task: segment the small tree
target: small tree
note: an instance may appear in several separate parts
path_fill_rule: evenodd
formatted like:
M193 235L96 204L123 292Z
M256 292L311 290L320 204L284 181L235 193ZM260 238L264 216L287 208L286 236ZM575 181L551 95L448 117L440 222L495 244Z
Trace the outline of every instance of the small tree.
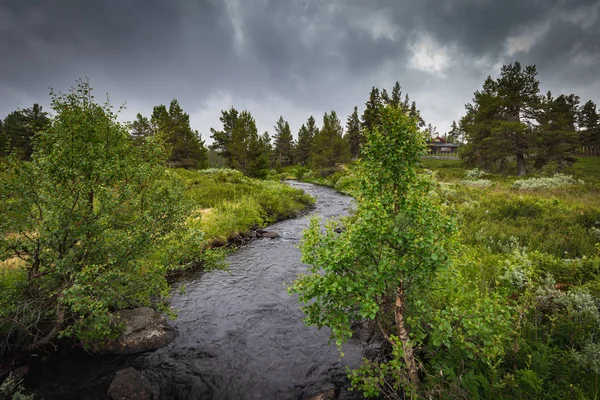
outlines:
M350 148L348 142L343 137L343 128L335 110L329 113L325 113L323 117L323 125L316 135L313 143L311 161L313 165L318 168L330 168L339 163L347 163L350 159Z
M281 115L275 126L273 157L275 166L279 167L283 167L291 165L293 161L293 154L294 150L293 139L289 124Z
M137 145L144 143L147 138L153 134L152 127L149 118L145 117L139 112L136 116L136 120L131 123L131 135L134 142Z
M318 220L313 219L302 240L301 247L304 262L311 265L310 274L300 276L289 291L299 294L308 324L331 327L333 337L340 346L351 334L352 321L362 319L375 320L394 350L394 356L388 362L366 367L362 372L367 379L363 382L388 374L396 385L400 384L406 389L419 390L420 382L418 371L420 363L415 352L416 340L411 334L410 325L419 319L412 307L429 289L428 284L436 271L448 263L453 226L450 220L443 216L439 204L430 196L431 182L426 178L417 174L417 167L425 150L424 138L416 126L416 121L399 108L387 106L380 110L380 123L368 132L362 160L358 164L359 187L356 198L358 203L356 213L341 234L336 233L336 222L330 221L324 234Z
M76 336L83 341L97 341L117 333L110 312L116 309L151 305L151 298L159 305L170 293L165 278L167 266L149 257L164 236L181 227L188 210L183 199L183 185L163 167L168 156L161 143L151 136L142 146L134 146L126 126L120 124L108 103L101 105L95 103L88 83L80 80L77 87L67 94L52 94L52 107L56 114L49 128L36 137L32 162L20 162L14 157L9 158L0 187L0 200L4 207L0 217L0 259L17 258L25 265L22 280L0 289L0 335L7 339L2 343L29 350L39 349L54 341L59 334ZM12 298L3 297L12 293Z
M45 129L48 125L49 121L48 114L44 112L39 104L35 104L30 108L15 111L9 114L3 121L1 134L4 138L0 140L4 142L4 154L14 153L23 160L30 160L33 149L32 145L35 135Z
M354 158L358 158L360 154L361 138L361 126L357 107L354 107L353 113L349 116L347 120L346 131L346 139L349 144L351 156Z

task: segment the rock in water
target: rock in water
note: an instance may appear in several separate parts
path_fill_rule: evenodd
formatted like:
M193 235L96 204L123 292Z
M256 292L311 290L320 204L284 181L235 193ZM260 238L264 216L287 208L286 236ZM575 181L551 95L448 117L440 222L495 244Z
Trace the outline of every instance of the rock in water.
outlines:
M140 400L155 400L159 398L159 394L158 389L151 384L139 371L131 367L118 371L110 386L107 394L110 399L115 400L127 400L131 399Z
M100 346L96 351L104 353L129 354L154 350L164 346L172 342L176 336L176 330L169 324L164 316L148 307L141 308L122 310L115 312L115 316L117 320L125 325L125 330L119 338Z
M337 400L340 393L339 388L336 387L336 388L324 391L314 395L308 396L310 397L305 398L305 400Z
M280 236L277 232L271 231L266 231L262 233L262 237L273 239L281 237Z

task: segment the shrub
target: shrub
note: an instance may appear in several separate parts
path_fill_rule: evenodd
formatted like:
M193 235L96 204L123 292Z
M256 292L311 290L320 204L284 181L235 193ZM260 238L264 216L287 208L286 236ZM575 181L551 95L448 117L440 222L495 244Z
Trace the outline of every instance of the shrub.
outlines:
M486 175L486 172L478 168L474 168L474 169L466 171L465 175L468 180L478 180L482 178Z
M461 182L463 185L470 186L474 187L487 188L492 186L492 182L490 180L484 179L479 179L477 180L462 180Z
M103 106L96 104L86 81L81 83L68 94L53 95L52 103L56 116L47 132L40 133L36 138L33 157L30 163L8 160L6 176L11 177L0 184L0 195L6 206L0 217L0 260L16 256L25 261L26 280L19 287L19 302L0 310L0 320L18 320L19 324L11 325L2 334L9 339L2 343L30 350L38 349L51 343L58 335L75 336L83 342L89 343L117 335L118 331L112 323L111 310L152 304L151 299L155 299L155 305L165 307L169 291L165 276L167 265L148 262L150 255L166 236L181 228L189 208L183 196L184 187L181 181L164 167L167 154L162 144L154 137L141 146L133 146L126 126L120 124L107 103ZM2 286L0 298L13 290Z
M518 180L513 183L513 188L518 189L528 190L545 189L551 189L562 188L585 183L581 180L575 180L572 176L558 173L551 177L530 178L522 180Z

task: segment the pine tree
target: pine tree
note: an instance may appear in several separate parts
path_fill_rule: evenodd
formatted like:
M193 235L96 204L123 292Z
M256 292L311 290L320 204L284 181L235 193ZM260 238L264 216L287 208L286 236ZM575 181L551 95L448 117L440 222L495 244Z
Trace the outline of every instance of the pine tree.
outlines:
M352 158L356 158L360 156L361 142L361 132L360 121L357 108L355 105L353 113L349 116L347 120L346 131L346 139L349 145L350 153Z
M4 123L2 119L0 119L0 157L4 156L8 151L8 141L6 135L4 131Z
M139 145L145 142L146 138L153 134L152 127L150 121L147 117L142 116L142 113L137 113L136 120L131 123L131 134L134 144Z
M402 106L403 110L406 112L408 112L410 109L410 102L409 95L407 94L405 94L405 98L403 103Z
M169 145L171 153L168 162L173 167L192 169L204 167L208 164L207 153L203 142L200 138L198 132L191 129L189 115L183 111L177 100L172 99L168 111L164 105L154 106L151 122L154 132L158 135Z
M526 173L525 161L527 157L536 151L536 138L533 122L540 107L539 82L536 77L537 71L535 66L528 66L523 69L519 63L502 66L501 75L497 80L487 77L482 90L475 93L474 104L467 104L467 112L460 124L469 142L463 153L465 160L472 165L492 166L499 161L501 169L508 157L515 157L517 162L517 173L520 177Z
M213 151L214 150L222 157L226 160L226 164L231 167L232 163L231 155L229 151L229 147L233 131L240 113L233 107L228 110L222 110L220 120L223 124L223 128L220 132L211 127L211 130L213 142L210 147Z
M335 111L329 113L325 113L323 119L323 125L319 132L315 138L311 160L314 167L319 168L331 168L340 163L347 163L350 159L350 150L348 142L343 137L343 129Z
M448 142L451 143L461 143L462 139L462 133L457 124L453 119L450 130L448 133Z
M427 142L430 142L438 136L437 128L435 127L430 123L429 123L426 128L424 133Z
M596 104L590 100L580 109L578 120L580 132L580 141L582 146L587 149L594 149L596 153L600 151L600 116L596 108Z
M384 88L381 92L381 96L382 104L385 105L389 105L391 100L390 99L389 95L386 89Z
M535 129L536 135L537 150L535 156L535 166L540 167L555 161L559 170L566 166L571 165L575 160L575 154L578 144L578 137L576 129L579 112L579 97L572 94L567 96L563 95L553 98L549 91L547 95L541 102L541 110L536 113L537 124Z
M413 101L410 108L409 113L408 113L410 117L415 119L418 127L421 128L425 127L425 122L421 116L420 112L417 107L415 101Z
M273 155L274 159L274 163L276 167L285 167L293 164L293 153L294 149L293 142L293 137L291 133L290 127L288 122L284 120L281 115L275 126L274 145L274 151Z
M257 130L255 121L250 112L244 110L238 114L235 125L232 130L228 147L228 151L231 156L232 167L242 172L246 175L254 177L264 177L268 174L269 166L270 140L267 132L259 137Z
M367 101L365 110L362 116L362 127L365 131L370 132L374 126L379 124L380 118L379 114L382 106L382 102L381 98L379 94L379 88L373 87L370 93L369 100Z
M305 124L302 125L298 132L298 139L297 144L295 148L295 155L294 157L295 161L301 165L305 165L309 162L312 143L313 138L309 134L309 132Z
M43 111L39 104L34 104L32 107L10 113L3 121L3 130L5 154L15 152L21 159L30 160L33 150L33 139L35 135L48 127L50 120L47 113Z
M389 104L393 107L397 108L401 106L402 102L402 96L401 87L398 81L397 80L393 88L392 93L391 99Z

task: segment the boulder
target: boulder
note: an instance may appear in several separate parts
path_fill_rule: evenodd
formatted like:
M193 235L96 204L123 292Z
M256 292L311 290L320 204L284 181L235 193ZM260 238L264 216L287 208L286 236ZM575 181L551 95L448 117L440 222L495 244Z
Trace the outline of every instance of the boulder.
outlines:
M327 390L307 397L306 396L305 400L334 400L338 399L340 392L339 388L335 387L337 388Z
M281 236L276 232L272 231L266 231L260 235L263 236L261 237L273 239L278 238Z
M108 342L100 346L97 351L102 353L129 354L154 350L164 346L172 342L176 336L176 329L169 324L164 316L148 307L143 308L120 310L115 313L116 320L124 324L125 330L119 338Z
M155 400L159 398L159 391L143 376L141 372L131 367L118 371L110 386L107 394L110 399L115 400L127 400L131 399L142 400Z

